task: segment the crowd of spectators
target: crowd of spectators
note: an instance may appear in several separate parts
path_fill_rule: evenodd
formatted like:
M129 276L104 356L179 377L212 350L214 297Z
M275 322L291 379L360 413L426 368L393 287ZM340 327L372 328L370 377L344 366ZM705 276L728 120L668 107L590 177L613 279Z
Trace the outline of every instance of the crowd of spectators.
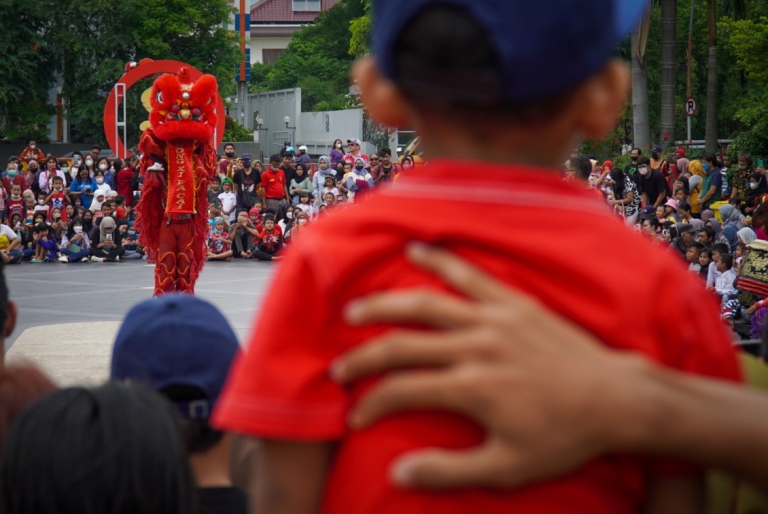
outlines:
M646 235L656 244L666 246L668 250L687 265L690 272L700 276L707 289L720 299L723 319L731 321L742 319L750 320L760 305L741 305L736 281L742 261L753 248L755 241L767 241L768 207L763 203L768 192L765 167L755 165L749 152L739 153L737 163L731 163L725 155L705 154L698 159L688 160L684 147L678 148L663 158L662 147L653 147L650 158L643 156L641 148L631 150L631 162L622 169L614 166L611 161L600 162L593 157L575 155L564 164L566 180L582 180L629 225Z
M142 184L138 155L125 160L102 157L98 145L88 153L74 152L70 161L65 165L53 155L44 153L33 140L19 155L11 157L2 176L0 193L0 258L6 264L52 262L117 262L123 259L141 259L146 255L137 242L134 207L140 201ZM268 261L280 258L280 252L307 225L329 212L358 200L373 188L396 178L401 170L413 167L413 159L406 157L401 166L388 148L369 156L361 152L361 140L352 139L344 146L340 140L335 140L330 156L321 156L314 164L303 145L297 151L287 144L265 164L245 153L237 156L234 144L227 144L208 191L211 232L208 244L208 260L251 259Z

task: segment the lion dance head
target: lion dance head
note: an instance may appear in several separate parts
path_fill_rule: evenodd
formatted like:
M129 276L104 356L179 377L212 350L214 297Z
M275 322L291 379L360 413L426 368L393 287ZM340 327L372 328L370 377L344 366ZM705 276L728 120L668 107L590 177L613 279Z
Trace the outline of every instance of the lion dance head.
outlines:
M166 141L181 139L207 141L212 139L217 120L215 111L218 87L215 77L208 74L202 76L195 82L191 81L188 68L183 67L179 70L178 75L166 74L159 77L154 81L150 97L151 109L149 119L154 134L159 140Z

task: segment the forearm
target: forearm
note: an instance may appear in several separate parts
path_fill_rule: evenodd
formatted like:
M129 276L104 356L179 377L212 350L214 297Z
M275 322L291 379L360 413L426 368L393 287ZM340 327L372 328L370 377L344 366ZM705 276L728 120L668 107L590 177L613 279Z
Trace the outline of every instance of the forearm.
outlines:
M312 514L319 513L323 496L323 491L331 454L331 445L327 443L306 443L272 440L263 440L257 467L256 494L252 497L256 504L253 511L268 514Z
M631 434L624 449L675 455L700 464L725 470L746 479L768 493L768 477L764 463L768 458L768 441L764 438L768 427L768 395L723 381L690 376L648 365L640 378L626 382L639 384L632 400L638 418L632 423L638 430ZM636 430L627 424L630 431Z

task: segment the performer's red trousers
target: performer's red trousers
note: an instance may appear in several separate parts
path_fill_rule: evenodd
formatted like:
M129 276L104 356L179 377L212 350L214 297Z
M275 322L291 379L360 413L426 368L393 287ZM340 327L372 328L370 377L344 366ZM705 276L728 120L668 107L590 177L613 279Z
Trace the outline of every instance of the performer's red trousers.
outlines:
M192 218L184 219L171 219L170 223L166 222L161 225L159 236L158 258L155 268L155 296L173 292L194 294L194 285L191 280L193 231L194 224Z

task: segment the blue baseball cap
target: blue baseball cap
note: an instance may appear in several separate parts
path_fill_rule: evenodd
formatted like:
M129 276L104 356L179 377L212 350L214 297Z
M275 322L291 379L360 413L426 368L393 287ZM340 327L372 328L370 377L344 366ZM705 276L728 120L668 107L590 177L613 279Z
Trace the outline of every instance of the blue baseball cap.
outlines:
M112 354L110 375L113 380L128 380L143 384L154 390L159 391L170 386L191 386L203 391L203 397L185 402L174 402L182 416L189 419L208 419L222 390L231 365L239 350L237 338L229 323L215 306L192 295L170 294L139 303L128 312L116 337Z
M603 68L614 54L618 44L638 25L648 6L648 0L374 0L373 52L384 75L396 81L393 51L401 32L412 19L429 7L440 6L454 6L465 10L468 16L485 29L499 57L499 65L504 86L504 99L511 105L545 99L566 92Z

